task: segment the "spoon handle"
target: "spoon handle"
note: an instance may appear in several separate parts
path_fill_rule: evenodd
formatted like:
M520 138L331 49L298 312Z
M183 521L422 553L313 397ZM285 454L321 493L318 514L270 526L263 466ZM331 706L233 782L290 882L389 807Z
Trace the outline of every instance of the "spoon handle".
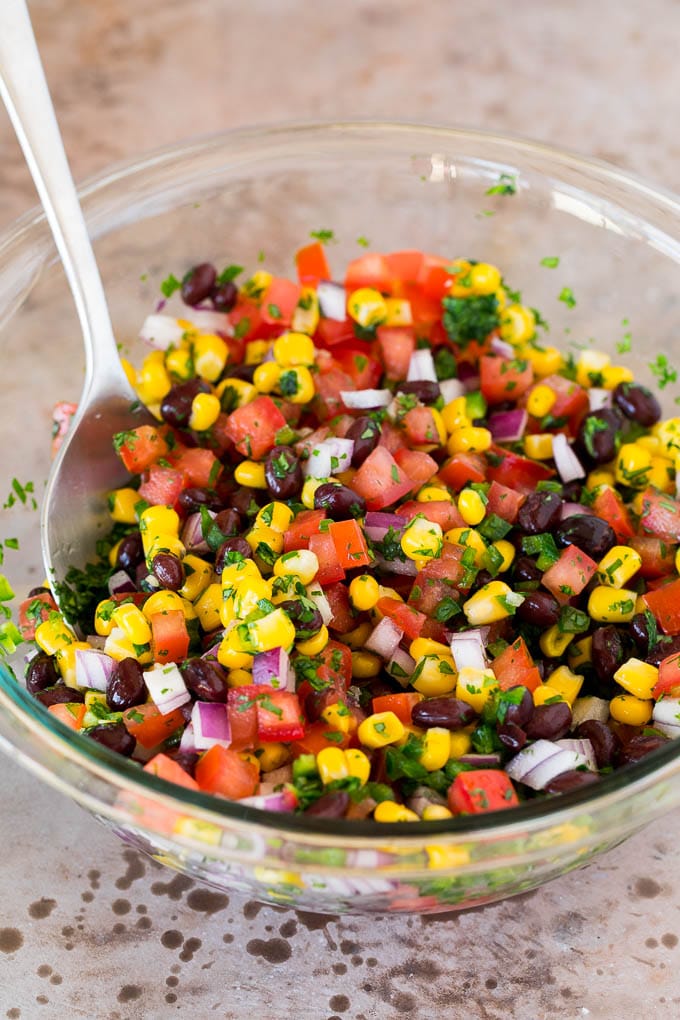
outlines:
M85 344L85 379L83 397L93 395L95 387L107 391L117 383L119 392L122 372L103 287L63 145L25 0L0 0L0 94L5 104L53 233L75 302ZM97 361L96 374L94 370L95 353Z

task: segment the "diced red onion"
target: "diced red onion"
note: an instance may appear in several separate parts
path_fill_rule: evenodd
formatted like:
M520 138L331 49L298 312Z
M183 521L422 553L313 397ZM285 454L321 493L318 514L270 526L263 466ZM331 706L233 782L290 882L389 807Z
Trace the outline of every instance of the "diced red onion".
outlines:
M415 562L409 559L403 560L397 558L388 560L380 554L376 554L375 564L380 570L395 574L402 576L414 577L418 574L418 569Z
M201 331L209 333L220 333L230 337L233 333L233 328L227 314L210 309L203 309L193 308L186 317L189 321Z
M579 503L569 502L564 502L560 510L560 519L563 520L575 515L594 515L594 512L592 508Z
M389 617L384 617L377 625L367 640L365 646L367 650L372 651L379 655L386 660L390 660L398 647L404 634L403 630L396 625Z
M416 349L411 355L407 372L407 382L420 381L426 381L437 382L437 376L431 351L425 347L421 349Z
M304 470L306 475L317 478L327 478L350 467L355 441L336 437L330 437L311 448L309 458L305 463Z
M191 695L187 689L179 669L176 664L170 663L142 673L152 700L161 713L165 715L191 700Z
M320 281L317 286L317 296L320 311L323 317L337 321L344 321L346 318L346 292L344 286L330 281Z
M653 721L654 727L669 737L674 738L680 736L680 699L668 698L664 697L655 704L653 711Z
M196 745L194 727L191 721L185 726L179 745L179 749L181 752L192 753L196 752L198 749Z
M498 337L493 337L491 341L490 346L493 352L503 358L511 360L515 357L515 350L512 345Z
M254 685L264 685L272 688L293 691L295 690L295 675L290 663L288 652L282 646L254 655L252 676Z
M151 314L144 319L139 335L140 339L150 344L157 349L166 350L173 345L179 345L184 335L185 330L174 317L162 314Z
M612 391L600 388L593 387L587 391L590 411L596 411L604 408L608 408L612 406Z
M500 754L491 752L489 753L471 753L462 755L457 759L460 763L471 765L477 768L497 768L500 764L501 758Z
M328 626L333 618L333 611L328 600L320 586L317 584L313 584L307 587L307 595L319 611L321 615L324 625Z
M231 743L231 729L226 704L219 702L203 702L197 701L193 707L191 720L194 730L194 738L196 749L200 751L205 750L217 745L224 747L229 747Z
M416 661L410 654L400 647L397 647L385 668L389 675L403 687L406 688L416 667Z
M369 539L374 542L381 542L391 528L395 533L395 537L399 536L405 527L405 519L397 514L393 514L376 511L370 511L366 513L364 520L364 532Z
M84 640L94 649L98 651L103 651L105 646L106 639L104 636L96 634L87 634Z
M453 634L450 642L452 654L458 672L465 667L471 667L482 670L487 668L487 660L485 652L485 638L480 629L474 629Z
M513 442L523 438L528 420L528 414L525 409L518 408L507 411L496 412L489 417L487 424L495 442Z
M576 479L585 477L586 471L578 458L569 445L567 438L564 434L555 434L553 437L553 458L558 472L563 483L567 483Z
M556 741L557 744L564 749L573 751L583 756L586 761L589 771L597 771L597 762L592 743L589 739L581 738L565 738Z
M429 787L423 786L417 786L407 800L407 807L421 816L425 808L434 804L438 805L445 806L446 802L445 798Z
M224 631L222 630L216 633L214 631L211 637L216 637L217 639L206 651L201 654L201 658L208 661L217 661L217 657L218 653L224 633Z
M539 739L532 744L524 748L505 764L505 772L515 781L523 781L524 777L537 766L560 753L561 749L552 741Z
M524 784L535 790L542 789L562 773L588 765L586 758L576 751L565 749L555 742L544 740L539 740L522 750L506 764L505 770L511 778Z
M466 392L465 387L458 378L443 380L439 382L440 392L445 404L447 404L461 396L464 396Z
M137 587L128 573L124 570L118 570L110 577L107 583L109 594L118 594L137 591Z
M102 651L91 649L83 649L77 648L75 654L75 678L78 686L94 689L102 692L106 691L108 682L116 665L115 660Z
M202 519L200 513L189 514L184 523L181 534L181 540L183 544L188 552L200 554L209 552L209 548L204 538L202 528ZM215 511L207 510L212 520L216 517Z
M393 394L387 389L363 389L352 391L340 391L340 398L347 409L375 409L385 407L391 402Z
M467 392L473 391L479 388L480 378L474 366L470 362L462 361L458 364L458 377Z
M263 810L281 812L292 812L298 803L294 793L288 789L276 792L266 793L240 799L239 804Z
M576 699L572 707L572 729L576 729L583 722L590 720L594 720L602 722L606 724L609 718L609 700L590 696L585 696Z

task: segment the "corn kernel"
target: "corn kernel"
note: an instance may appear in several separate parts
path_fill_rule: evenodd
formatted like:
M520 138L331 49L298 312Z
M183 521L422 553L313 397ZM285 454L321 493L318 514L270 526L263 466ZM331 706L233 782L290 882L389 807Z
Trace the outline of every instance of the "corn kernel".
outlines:
M598 468L590 472L586 479L586 487L590 490L594 490L603 485L607 485L611 488L615 488L616 480L612 472L602 468Z
M510 542L504 539L500 539L492 543L492 547L496 549L503 558L502 562L496 567L498 573L506 572L512 564L516 555L516 550L514 545Z
M562 665L552 672L548 678L547 684L561 696L567 702L572 705L578 696L584 681L584 676L573 672L569 667Z
M453 502L453 498L450 493L445 487L432 484L429 484L420 489L416 496L416 500L423 503L435 501Z
M489 449L492 443L492 434L487 428L476 426L466 426L453 429L447 444L447 449L450 454L465 452L483 452Z
M301 549L288 552L279 557L274 564L273 572L275 576L280 577L292 575L298 578L302 584L307 585L313 581L319 569L319 562L315 553L308 549Z
M221 406L219 398L211 393L199 393L192 399L191 411L189 419L189 428L195 431L200 432L207 431L215 423L221 412Z
M562 695L557 689L552 687L549 683L539 684L532 692L532 698L535 706L546 704L548 702L552 703L555 699L560 700L565 700Z
M294 311L291 326L293 331L311 336L316 332L320 317L318 298L316 290L311 287L302 287L299 301Z
M247 365L260 365L264 360L272 346L271 342L263 339L248 341L245 348L244 363Z
M501 338L514 346L525 343L535 335L536 326L535 317L530 308L513 302L504 309L501 317L500 330Z
M430 772L443 768L450 756L450 738L449 731L442 727L430 727L425 732L423 739L423 749L418 761Z
M599 563L597 577L600 584L617 589L623 588L624 584L632 578L640 568L642 564L641 556L632 548L621 545L615 545L604 556Z
M324 785L347 778L349 774L345 753L342 749L334 747L327 747L319 751L316 757L316 764L321 780Z
M400 544L402 550L407 557L417 563L440 556L443 545L443 535L441 526L437 522L432 522L418 515L408 524L402 533Z
M659 423L654 427L653 432L658 438L662 447L662 450L667 456L675 458L680 448L680 417L668 419Z
M151 628L142 611L132 603L121 603L113 612L113 622L115 627L120 627L128 639L135 645L141 645L148 644L151 640Z
M601 585L594 588L590 595L588 603L588 613L594 621L606 623L625 623L630 622L635 614L637 592L625 588L617 589Z
M579 667L586 666L592 666L592 636L581 637L578 641L573 641L569 647L568 656L568 662L571 670L577 671Z
M418 661L410 681L414 689L427 697L436 697L445 695L453 691L456 686L457 675L453 659L450 652L446 655L427 654Z
M564 364L564 359L559 349L552 347L545 347L528 345L518 348L517 355L522 358L529 361L533 369L536 378L543 379L560 371Z
M252 668L253 655L245 650L238 634L238 628L234 628L226 633L219 646L217 653L217 658L219 663L232 671Z
M550 387L544 384L537 384L531 391L527 399L526 409L530 415L538 418L542 418L548 414L555 403L557 396L554 390Z
M197 617L204 631L209 632L215 630L220 626L221 620L220 613L222 606L222 591L220 583L211 583L203 592L195 604L195 609Z
M476 712L480 713L494 691L498 690L498 682L491 669L483 670L467 666L459 671L456 686L456 698L468 703Z
M246 405L254 400L258 396L258 392L254 385L242 379L233 377L229 377L219 382L214 393L223 401L226 392L230 398L229 403L230 407L241 407Z
M296 643L296 649L301 655L313 656L318 654L327 646L329 639L329 633L326 626L322 625L318 632L311 637Z
M517 607L524 601L524 597L514 592L504 581L491 581L480 589L463 604L463 610L469 624L473 626L479 626L495 622L512 615Z
M601 387L608 390L614 390L619 384L634 381L634 375L630 368L623 366L609 365L604 367L601 373Z
M233 600L235 616L242 620L247 618L249 614L260 608L259 604L261 600L271 601L272 582L261 578L248 577L240 582L235 589ZM222 594L222 588L219 593Z
M211 582L213 575L212 565L205 560L193 554L189 553L184 557L183 564L185 568L185 579L178 591L179 595L193 602L198 598Z
M260 394L268 394L272 392L279 383L281 372L281 367L275 362L267 361L259 364L255 370L253 377L253 384Z
M625 443L620 448L616 459L615 474L616 480L621 484L636 489L645 489L648 484L648 477L652 464L652 458L649 451L635 443Z
M369 622L366 622L361 624L352 631L343 634L343 641L351 649L356 650L364 648L365 645L372 632L373 628Z
M452 812L443 804L430 804L423 809L421 817L423 821L429 821L444 820L453 817ZM430 860L429 866L432 868L438 866L443 867L448 866L448 860L446 864L436 865L432 863L434 856L434 852L438 850L444 851L453 850L457 864L466 863L469 861L469 855L464 851L465 856L464 859L459 855L456 848L450 848L427 846L425 848Z
M454 398L441 410L441 417L447 433L451 434L456 429L463 427L470 427L472 422L467 413L467 405L465 396Z
M183 380L187 380L191 378L193 374L193 360L190 346L188 345L167 351L165 355L165 365L168 372L172 378Z
M376 654L366 651L352 651L352 677L356 679L368 679L378 675L382 667L382 658Z
M225 341L220 337L214 334L201 334L193 341L193 358L196 375L210 382L216 382L220 377L226 365L229 353L229 349Z
M283 743L271 741L260 745L256 750L260 768L263 773L267 773L279 768L288 762L290 758L290 751Z
M390 711L369 715L358 727L358 739L365 746L371 748L378 748L397 742L404 735L404 726L398 717Z
M443 643L427 638L416 638L410 643L409 650L410 654L416 661L428 655L451 656L451 650L449 646Z
M471 751L472 747L472 740L469 732L463 729L450 732L450 759L457 759Z
M108 498L110 513L113 520L119 523L130 524L137 524L137 515L135 511L135 506L141 501L138 491L128 487L113 491Z
M179 517L176 511L169 507L160 505L154 505L143 510L140 516L139 525L143 541L146 537L150 539L158 535L165 534L177 535L179 531Z
M125 375L130 386L134 388L136 384L136 372L134 367L128 359L121 357L120 361Z
M362 327L369 328L385 321L387 314L387 306L381 293L373 288L364 287L354 291L348 296L347 307L348 315Z
M480 493L473 489L469 488L463 488L459 494L457 503L458 509L465 523L469 525L474 526L482 522L486 514L486 503Z
M652 454L650 471L648 472L647 479L649 485L653 486L663 492L671 493L675 494L676 482L676 469L672 461L668 458Z
M538 433L525 436L523 441L524 451L528 457L539 461L552 459L553 453L553 433Z
M474 528L468 527L455 528L446 532L444 536L445 541L471 549L475 550L475 566L480 567L484 566L484 559L487 549L487 545L482 536Z
M149 403L158 403L163 399L172 387L172 381L165 364L165 352L161 350L153 352L145 358L137 378L136 388L142 400Z
M355 748L349 748L345 750L345 756L349 775L358 778L363 786L367 782L370 776L371 762L364 752Z
M253 552L253 556L261 571L269 572L275 558L283 552L283 534L269 527L263 525L252 527L245 537Z
M293 511L284 503L279 501L275 501L266 505L259 510L254 521L254 527L266 526L283 535L288 529L294 517Z
M331 730L347 734L356 728L356 720L353 714L349 710L346 704L341 700L328 705L321 711L321 717L328 725Z
M541 634L539 641L540 648L545 656L549 658L558 658L564 653L574 637L574 633L563 633L556 623Z
M384 322L385 326L410 326L413 322L413 316L411 303L408 299L392 297L385 299L386 314Z
M624 694L612 698L609 705L611 717L617 722L633 726L645 726L652 718L654 702L650 700L642 700L630 694Z
M453 276L450 293L453 297L466 297L471 295L472 291L470 275L471 266L470 262L464 259L457 258L452 262L450 270Z
M234 480L240 485L249 488L261 489L263 490L267 488L265 472L265 464L249 460L243 460L234 468Z
M645 700L652 698L652 693L659 676L659 669L653 665L635 658L630 658L624 662L614 674L613 679L631 694L640 699Z
M589 388L600 384L602 380L602 372L609 365L611 360L609 355L604 352L595 350L586 350L581 352L576 365L576 382L585 388Z
M231 668L227 675L227 681L229 688L234 687L247 686L252 684L252 673L245 668ZM251 661L252 664L252 657L250 657Z
M111 631L113 627L113 612L117 604L112 599L106 599L99 602L95 611L94 617L95 633L101 636L107 636Z
M262 575L255 562L251 558L234 563L227 563L223 568L221 576L221 581L225 597L231 597L235 592L236 587L247 578L251 578L261 580Z
M75 641L57 650L54 654L57 667L66 686L74 688L78 686L76 680L76 650L91 650L91 646L87 642L79 641Z
M133 644L132 640L127 636L121 627L114 626L111 632L106 638L104 646L104 652L116 661L120 661L125 658L134 658L141 664L147 664L153 661L150 645Z
M315 392L314 380L309 369L302 365L287 368L283 370L279 379L278 387L279 391L286 399L295 404L307 404L314 398Z
M160 590L149 596L142 607L142 612L149 621L153 615L170 611L183 610L183 604L182 599L178 593L168 590Z
M373 608L376 604L380 596L379 586L377 581L371 575L363 574L353 579L350 584L349 589L349 596L353 607L360 611L367 611Z
M496 266L486 263L481 262L471 266L469 273L469 284L473 294L477 296L490 295L495 293L501 285L502 281L500 272Z
M314 496L317 488L321 485L328 481L328 479L317 478L313 477L308 477L304 482L301 493L301 501L307 509L315 509Z
M315 347L310 337L304 333L288 332L276 339L273 345L273 352L276 363L283 368L298 366L310 366L314 365L316 353Z
M392 801L385 800L379 803L375 808L373 817L375 821L382 823L407 822L419 821L420 819L416 813L405 806Z

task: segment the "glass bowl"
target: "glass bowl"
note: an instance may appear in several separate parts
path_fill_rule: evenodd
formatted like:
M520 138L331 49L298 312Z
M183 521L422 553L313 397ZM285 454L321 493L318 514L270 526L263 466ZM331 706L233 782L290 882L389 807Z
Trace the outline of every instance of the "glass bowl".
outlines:
M82 187L81 193L118 336L126 354L138 363L137 330L158 299L161 279L205 260L292 272L292 252L320 229L335 231L327 254L339 274L347 260L362 253L361 237L376 251L416 248L492 261L550 323L550 342L578 347L592 342L630 364L643 383L656 385L649 363L670 353L680 314L680 206L676 199L617 170L530 142L476 132L407 125L360 123L288 126L237 131L178 146L113 169ZM680 802L680 744L668 746L585 790L494 814L407 825L328 821L264 812L166 784L53 720L2 665L0 669L0 746L40 778L84 806L128 842L170 866L223 889L241 889L262 900L331 912L440 911L473 906L536 887L617 843ZM7 492L16 478L21 492L2 512L0 539L19 538L19 552L6 547L4 568L20 597L43 580L36 509L50 464L50 420L56 400L77 400L84 370L79 330L65 280L43 217L33 211L0 237L0 341L5 381L0 413ZM674 396L669 385L660 393L670 414ZM563 300L568 287L576 303Z

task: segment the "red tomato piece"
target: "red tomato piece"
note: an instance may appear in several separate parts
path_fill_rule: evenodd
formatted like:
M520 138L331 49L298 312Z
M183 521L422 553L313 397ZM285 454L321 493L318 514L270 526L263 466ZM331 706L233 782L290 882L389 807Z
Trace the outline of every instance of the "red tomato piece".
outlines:
M405 447L394 452L394 456L397 463L413 482L415 488L420 488L432 479L438 469L438 463L424 451L412 450Z
M345 276L345 287L348 293L360 288L373 288L383 293L390 293L392 277L388 263L383 255L376 253L369 253L349 262Z
M540 463L497 446L493 445L486 455L488 467L486 473L487 479L516 490L523 494L527 495L535 491L538 482L553 477L556 472Z
M307 727L302 737L291 744L291 753L295 759L302 754L311 754L316 755L325 748L330 747L344 749L349 745L351 736L338 731L333 731L329 724L321 719Z
M423 695L417 692L404 692L379 696L372 699L372 713L380 713L391 710L404 725L412 726L412 710L414 706L423 700Z
M227 710L231 733L231 746L235 751L253 748L257 741L257 696L260 691L260 687L256 685L247 685L239 687L230 688L227 697Z
M523 638L519 638L507 646L492 663L491 667L502 691L517 686L523 686L532 691L541 684L541 677Z
M575 382L559 375L551 375L540 381L552 389L556 396L555 402L551 408L550 413L553 418L568 417L571 433L575 432L582 418L589 411L589 403L587 391Z
M541 582L554 596L560 603L565 604L573 597L581 593L597 570L598 564L575 545L571 544L562 550L558 560L544 572Z
M299 249L295 256L295 260L299 281L302 285L316 287L321 280L328 280L332 279L330 270L323 245L318 240Z
M518 492L493 480L487 493L487 513L496 515L511 524L515 523L520 508L526 497L524 494Z
M518 797L509 776L500 769L480 769L459 773L449 789L448 800L450 810L455 814L473 814L505 809L519 805Z
M150 619L152 634L152 650L156 661L161 663L174 662L181 662L187 657L190 640L183 610L167 610L160 613L153 614Z
M634 535L626 541L640 556L642 561L639 572L640 576L646 579L654 579L667 576L675 571L675 556L678 546L674 544L669 544L656 537L639 535Z
M77 409L77 404L65 401L60 401L54 406L52 414L52 435L51 452L53 458L58 451L69 428L74 415Z
M316 393L313 404L317 417L321 420L327 420L347 411L340 395L342 391L352 391L356 388L351 376L338 367L317 375L314 380Z
M165 505L173 507L185 485L182 473L178 470L153 464L148 470L148 476L139 488L139 497L152 505Z
M377 360L364 351L356 348L349 348L333 352L335 360L344 372L352 379L354 386L357 390L377 388L382 374L382 366Z
M653 614L664 633L674 635L680 633L680 579L675 580L653 591L647 591L642 597L649 609Z
M53 717L58 719L62 724L75 731L80 730L87 710L85 704L81 703L58 703L48 707L48 711Z
M602 486L597 490L593 505L593 509L596 515L607 521L613 529L619 542L626 545L629 539L634 535L634 530L629 513L618 493L609 486Z
M654 699L658 698L663 694L668 694L671 696L677 697L680 692L680 653L675 653L661 661L659 668L658 678L652 692Z
M313 534L309 538L308 548L318 557L319 567L315 580L323 587L345 579L345 571L338 558L334 541L330 532Z
M280 741L287 742L300 739L304 734L304 720L297 694L286 690L276 690L265 687L263 691L260 687L257 702L257 732L258 740L262 742Z
M296 306L299 300L301 291L299 285L285 278L279 277L274 277L264 294L261 303L261 313L263 322L276 325L282 328L290 326Z
M229 314L229 320L234 329L236 338L244 342L254 339L258 334L262 326L262 318L260 309L256 303L247 297L239 297L235 306Z
M185 487L214 488L217 481L223 471L223 467L213 451L205 448L197 447L182 450L179 455L167 458L173 466L183 474Z
M270 396L260 395L250 403L238 408L229 415L227 430L229 437L242 455L257 460L263 459L276 443L276 433L288 424L285 418Z
M384 596L378 600L377 607L380 613L389 618L402 630L407 637L413 640L419 636L421 632L426 619L425 614L413 608L413 606L399 601L388 596Z
M349 570L370 565L371 559L364 534L360 525L356 520L345 520L347 521L332 522L328 528L334 545L337 559L342 568Z
M317 657L320 662L319 675L322 679L327 680L332 686L336 686L346 691L351 682L352 676L352 656L351 649L345 644L336 640L331 640Z
M486 478L487 466L485 459L481 455L474 453L456 453L444 462L438 473L442 482L457 493L468 484L484 482Z
M368 510L380 510L392 504L412 490L412 483L399 466L392 455L385 447L378 445L368 456L356 473L352 481L352 489L364 498Z
M407 449L403 433L388 421L383 421L381 428L381 432L379 441L379 445L384 446L393 456L399 450Z
M337 345L346 344L355 340L354 326L352 320L348 319L338 321L333 319L322 317L319 322L314 337L315 346L333 348Z
M410 521L419 513L429 521L439 524L444 532L457 527L464 527L465 523L457 507L453 502L442 500L422 502L410 501L398 506L395 512Z
M413 327L407 326L378 326L376 332L376 351L385 369L386 376L390 380L405 380L407 375L410 359L416 347L416 339Z
M642 512L640 518L640 529L643 534L652 535L666 542L680 542L680 503L669 495L650 487L645 490L642 499Z
M425 257L421 250L405 250L386 254L384 258L393 281L392 289L395 293L397 289L396 284L416 283Z
M431 407L414 407L403 416L401 424L410 447L420 447L429 449L439 446L442 441Z
M451 265L450 260L440 257L425 254L417 278L417 282L424 295L439 302L445 297L453 284L454 276L447 268Z
M185 719L181 709L177 709L167 714L163 715L154 703L146 703L127 710L123 713L123 721L128 731L144 749L151 749L159 745L181 727L185 726Z
M494 355L484 355L480 360L480 388L483 395L490 404L499 403L506 400L517 400L533 383L533 367L529 361L517 359L508 359Z
M137 474L147 469L161 457L165 457L168 451L168 446L159 429L150 425L144 425L118 434L114 437L114 445L125 467L130 473Z
M311 536L319 533L321 521L325 519L325 510L303 510L295 518L284 535L284 552L309 548L309 541Z
M163 753L158 753L144 765L143 770L164 780L189 789L195 790L199 790L199 784L175 761L167 755Z
M47 620L52 612L58 611L57 606L52 596L48 591L27 598L19 604L18 617L18 626L24 640L34 640L36 626Z
M328 627L341 634L347 633L356 628L357 624L356 614L351 605L347 586L340 582L325 587L324 594L329 603L332 614L332 619Z
M195 775L199 788L203 791L223 796L232 800L238 800L255 794L259 784L259 770L252 762L243 760L235 750L216 745L203 753L196 766Z

